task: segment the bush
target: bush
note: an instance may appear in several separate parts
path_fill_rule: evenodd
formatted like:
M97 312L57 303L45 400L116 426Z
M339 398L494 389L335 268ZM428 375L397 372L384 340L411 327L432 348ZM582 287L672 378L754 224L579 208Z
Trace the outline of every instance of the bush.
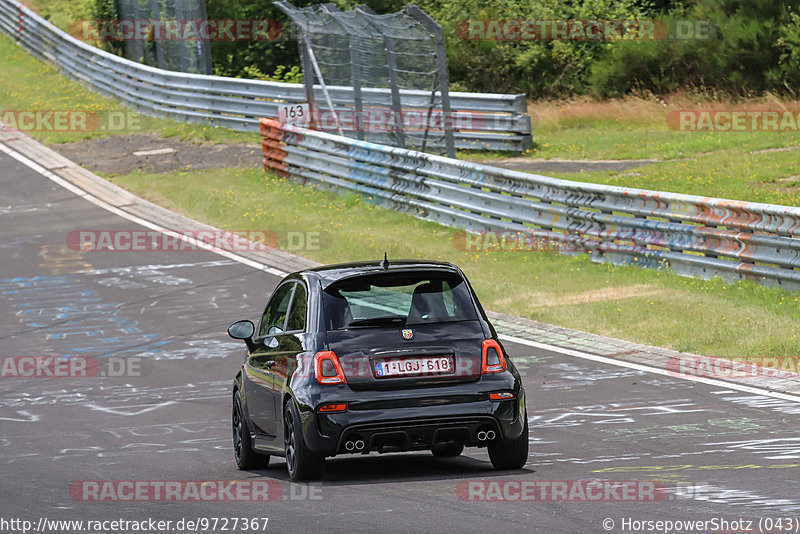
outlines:
M532 20L597 19L632 19L645 13L634 0L579 0L569 3L557 0L447 0L442 2L435 0L422 0L417 3L443 27L447 42L450 77L453 82L470 87L474 91L503 92L523 92L535 97L556 96L582 93L587 90L587 79L591 65L598 58L603 56L614 43L590 41L473 41L462 39L455 31L459 21L474 19L521 19Z
M120 19L115 0L95 0L92 10L92 15L95 20L116 20ZM115 40L113 41L103 41L101 46L109 52L119 55L124 55L124 42Z
M708 40L669 40L620 43L592 65L588 83L597 94L604 96L617 96L636 88L663 94L681 87L718 90L731 95L752 95L768 91L785 90L797 84L800 63L800 38L797 17L790 9L797 1L778 3L771 0L702 0L685 10L675 10L664 19L672 26L680 19L709 21L713 31Z
M444 28L452 90L492 92L522 92L532 97L560 97L584 94L619 96L639 90L662 94L685 88L722 92L731 95L754 95L769 91L795 94L800 83L800 0L596 0L416 0L417 4ZM708 39L637 41L530 41L466 40L459 35L459 22L477 19L563 20L568 19L631 19L658 18L672 28L681 21L707 21L712 31ZM287 35L289 21L271 0L206 0L209 19L278 19L284 27L284 36L274 41L211 42L211 51L215 75L298 82L302 80L297 41ZM53 0L83 6L93 3L95 18L116 19L115 0ZM369 0L365 3L380 13L398 11L407 0ZM339 9L351 9L364 0L336 0ZM299 7L320 4L327 0L292 0ZM103 45L120 54L122 43L111 42Z

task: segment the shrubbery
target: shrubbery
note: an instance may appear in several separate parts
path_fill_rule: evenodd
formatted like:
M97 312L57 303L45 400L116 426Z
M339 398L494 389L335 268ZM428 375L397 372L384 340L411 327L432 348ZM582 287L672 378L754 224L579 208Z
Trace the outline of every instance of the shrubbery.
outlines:
M474 41L462 39L455 31L459 21L470 19L525 19L548 20L581 19L630 19L644 13L634 0L580 0L573 2L557 0L422 0L418 4L443 27L447 39L448 59L451 80L469 90L497 92L524 92L532 96L554 96L585 93L591 89L587 84L592 64L607 54L616 43L584 41Z
M793 94L800 79L800 26L796 12L799 1L779 2L772 0L701 0L687 9L675 9L663 18L668 21L683 19L710 21L713 32L707 40L671 40L636 42L621 42L610 48L607 54L593 64L587 82L594 92L606 96L615 96L628 92L635 87L658 93L664 93L683 87L720 91L732 95L751 95L771 91Z
M451 83L454 90L501 92L523 92L533 97L557 97L581 94L616 96L639 90L662 94L681 88L692 88L736 95L754 95L769 91L793 95L800 86L800 0L575 0L568 2L561 0L416 0L417 4L444 28ZM457 32L458 22L471 19L638 19L661 19L672 25L682 20L709 21L712 32L708 39L633 41L476 41L462 39ZM288 38L274 41L212 42L212 57L215 74L299 82L302 74L293 68L299 65L297 42ZM287 18L268 0L206 0L209 19L256 19L275 18L285 23ZM368 0L367 4L380 13L396 11L407 2L400 0ZM108 18L112 13L115 0L95 0L97 17ZM337 0L336 4L343 10L362 4L364 0ZM296 6L320 4L326 0L293 0Z

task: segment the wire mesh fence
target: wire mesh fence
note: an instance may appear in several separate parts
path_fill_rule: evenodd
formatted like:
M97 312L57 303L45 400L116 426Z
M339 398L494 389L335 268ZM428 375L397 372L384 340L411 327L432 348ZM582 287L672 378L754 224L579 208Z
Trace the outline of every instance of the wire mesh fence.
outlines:
M172 71L202 74L212 74L212 66L209 41L199 38L188 37L179 29L189 27L196 27L199 22L207 19L205 0L118 0L117 9L120 21L145 23L149 31L143 38L136 37L123 40L123 51L126 58L145 64Z
M454 157L453 125L443 34L441 28L420 9L411 5L396 13L378 15L363 5L344 13L331 4L297 9L286 0L274 3L287 14L296 26L307 97L314 111L314 128L326 131L335 131L347 136L422 151L441 146L449 156ZM352 86L354 97L352 103L333 105L328 88Z

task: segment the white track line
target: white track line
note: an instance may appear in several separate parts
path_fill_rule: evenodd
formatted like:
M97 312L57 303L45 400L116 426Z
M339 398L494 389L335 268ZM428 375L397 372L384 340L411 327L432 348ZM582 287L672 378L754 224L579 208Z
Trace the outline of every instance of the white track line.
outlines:
M175 236L196 246L262 271L281 277L288 273L233 253L210 246L206 243L170 230L126 212L86 192L51 172L23 155L0 143L0 150L36 172L80 197L112 213L130 221L148 228L171 236ZM800 402L800 396L796 396L720 380L679 374L655 367L614 359L541 343L513 336L498 334L500 339L544 350L615 366L624 367L685 380L761 395L794 402Z
M498 334L498 337L502 340L520 344L549 351L606 364L638 370L671 377L725 388L755 394L762 395L793 402L800 402L800 396L782 393L726 381L715 379L682 374L651 366L591 354L541 343L513 336Z
M172 237L176 237L197 247L274 275L282 277L288 273L244 257L226 250L220 249L209 244L186 235L178 233L119 209L99 198L86 192L36 163L25 156L0 143L0 150L11 157L71 192L84 199L112 213L137 224Z

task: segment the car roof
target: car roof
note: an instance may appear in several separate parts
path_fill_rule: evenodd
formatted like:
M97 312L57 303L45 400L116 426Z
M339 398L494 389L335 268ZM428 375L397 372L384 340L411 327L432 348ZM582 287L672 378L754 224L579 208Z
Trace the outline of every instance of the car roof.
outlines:
M370 261L338 264L323 266L299 272L318 279L324 289L334 283L349 278L368 275L387 273L396 273L427 271L434 271L460 274L460 270L453 263L423 260L389 260L388 265L385 269L381 261Z

